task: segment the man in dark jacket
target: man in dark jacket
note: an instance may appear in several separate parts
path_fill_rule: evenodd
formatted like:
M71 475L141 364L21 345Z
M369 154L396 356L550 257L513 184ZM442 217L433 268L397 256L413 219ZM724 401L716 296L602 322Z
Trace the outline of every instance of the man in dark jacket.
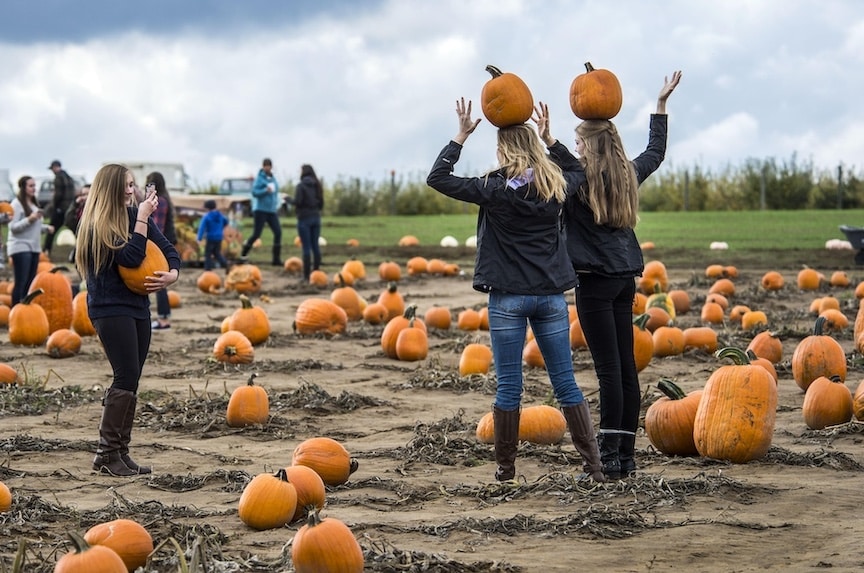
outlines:
M74 181L62 167L60 160L53 160L49 168L55 173L54 186L54 192L50 205L45 208L50 217L50 224L54 230L46 233L43 247L43 251L50 257L51 250L53 246L54 237L57 231L63 226L66 212L70 205L74 202L76 194L76 190Z

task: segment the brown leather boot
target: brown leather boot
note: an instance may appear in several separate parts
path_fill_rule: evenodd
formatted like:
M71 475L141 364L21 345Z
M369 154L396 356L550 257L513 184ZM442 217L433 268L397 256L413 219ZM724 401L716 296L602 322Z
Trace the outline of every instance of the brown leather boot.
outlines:
M496 481L507 481L515 478L515 462L518 446L518 437L520 414L520 408L510 411L502 410L493 405L495 459L498 466L495 475Z
M116 476L130 476L137 475L137 472L129 468L121 458L121 432L128 407L128 395L135 395L131 392L114 388L108 388L103 398L103 409L99 432L99 443L93 463L93 470L105 474Z
M597 441L595 435L588 402L583 400L580 404L561 408L567 422L573 443L583 460L583 471L595 482L605 482L606 478L603 472Z
M129 444L131 440L131 434L137 402L137 395L130 392L132 398L124 397L123 400L128 399L128 405L120 432L120 439L121 443L120 456L126 466L139 474L150 474L152 470L149 466L139 466L129 455Z

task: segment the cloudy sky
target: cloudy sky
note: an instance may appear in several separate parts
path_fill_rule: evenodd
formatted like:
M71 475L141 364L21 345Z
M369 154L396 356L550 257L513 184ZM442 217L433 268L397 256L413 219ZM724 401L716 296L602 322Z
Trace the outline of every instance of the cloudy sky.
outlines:
M49 161L59 157L68 171L91 179L102 162L142 160L183 162L194 186L255 172L264 156L272 157L277 176L296 179L301 163L311 163L326 181L352 176L379 181L390 177L423 178L439 150L456 131L455 100L461 96L478 101L489 63L519 75L551 109L553 133L572 148L575 119L568 106L568 90L574 77L584 72L584 61L615 72L622 84L625 103L616 121L631 156L641 151L647 139L647 122L665 75L681 68L683 81L669 101L670 137L665 170L697 165L715 171L740 165L749 158L802 159L833 171L839 164L860 173L864 157L864 4L855 0L292 0L2 0L0 10L0 168L9 168L12 181L22 174L46 176ZM494 128L484 121L468 142L458 171L473 175L494 166Z

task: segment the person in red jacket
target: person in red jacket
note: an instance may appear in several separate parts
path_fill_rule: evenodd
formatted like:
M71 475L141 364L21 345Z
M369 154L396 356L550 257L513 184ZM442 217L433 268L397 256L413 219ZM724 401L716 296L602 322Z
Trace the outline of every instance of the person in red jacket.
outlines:
M116 476L129 476L151 472L150 467L138 465L128 454L137 399L138 385L151 342L150 303L148 294L139 294L129 289L120 274L118 266L137 268L144 262L148 238L158 246L168 261L169 271L156 271L145 279L145 291L154 293L166 288L178 279L181 260L176 249L161 232L152 217L159 204L155 188L150 187L140 204L134 198L136 189L133 175L124 165L108 164L99 169L95 177L79 223L75 260L77 269L86 282L88 313L113 370L113 382L104 394L97 452L92 465L94 471Z

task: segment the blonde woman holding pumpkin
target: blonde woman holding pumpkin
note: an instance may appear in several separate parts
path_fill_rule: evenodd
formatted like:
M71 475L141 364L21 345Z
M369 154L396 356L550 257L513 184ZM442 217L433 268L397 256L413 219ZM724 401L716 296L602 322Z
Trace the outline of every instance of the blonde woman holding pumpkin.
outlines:
M456 177L452 172L466 140L480 122L471 118L471 102L457 101L458 133L440 153L427 177L427 184L441 193L455 199L480 205L477 227L478 242L473 288L488 295L489 328L498 388L493 406L496 479L502 481L514 479L523 381L522 354L529 323L543 355L556 398L566 418L574 445L582 457L584 470L594 481L604 481L590 411L574 376L569 338L569 314L564 292L574 287L576 277L567 255L560 219L565 197L566 182L559 167L552 163L533 126L521 124L500 128L497 135L499 167L482 177Z
M136 268L144 262L147 239L152 240L164 254L169 264L169 271L158 271L145 279L145 288L150 294L166 288L178 279L181 261L175 247L165 238L151 217L158 207L159 200L154 189L149 189L143 200L136 205L134 177L124 165L110 164L102 167L95 176L79 223L75 260L78 271L86 282L88 311L113 370L113 381L103 397L103 409L99 432L99 442L92 470L115 476L130 476L152 472L149 467L137 465L129 455L129 445L137 400L138 385L151 340L150 302L148 295L132 292L122 280L117 266Z
M656 113L651 115L648 147L631 162L627 157L615 124L609 120L585 120L576 127L576 158L549 134L548 120L540 128L540 135L549 148L552 159L563 168L570 188L577 190L568 197L565 208L565 223L568 253L577 275L576 304L581 325L592 356L600 390L600 427L598 437L604 474L610 479L626 477L635 471L635 434L638 424L641 397L633 350L632 305L636 287L634 278L641 275L644 265L641 249L634 232L637 219L639 185L660 166L665 156L667 133L666 101L681 80L681 71L675 71L670 78L665 78L657 100Z

